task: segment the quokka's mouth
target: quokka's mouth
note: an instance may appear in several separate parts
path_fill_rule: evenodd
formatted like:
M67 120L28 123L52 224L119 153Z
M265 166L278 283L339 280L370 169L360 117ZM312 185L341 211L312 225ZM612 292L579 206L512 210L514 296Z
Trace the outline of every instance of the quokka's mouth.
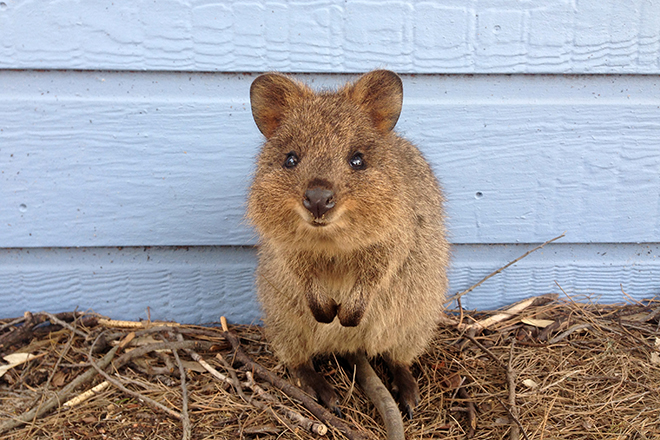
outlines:
M321 217L322 218L313 218L310 223L311 226L316 227L324 227L328 225L329 223L325 218Z

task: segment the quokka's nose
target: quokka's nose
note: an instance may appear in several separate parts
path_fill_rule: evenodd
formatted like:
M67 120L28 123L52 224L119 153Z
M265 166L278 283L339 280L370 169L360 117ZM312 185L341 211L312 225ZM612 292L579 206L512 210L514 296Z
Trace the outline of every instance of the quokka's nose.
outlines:
M313 188L305 191L305 199L302 201L305 208L310 211L314 218L320 218L327 212L335 206L334 197L334 193L332 190L321 188Z

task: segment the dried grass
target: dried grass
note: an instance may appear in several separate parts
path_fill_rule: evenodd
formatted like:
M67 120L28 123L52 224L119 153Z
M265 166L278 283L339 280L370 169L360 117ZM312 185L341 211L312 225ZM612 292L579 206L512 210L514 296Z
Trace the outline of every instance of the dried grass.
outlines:
M660 438L660 302L652 301L622 305L599 305L584 299L548 302L527 308L520 314L496 324L473 337L483 348L475 343L455 325L441 326L430 349L412 369L419 380L422 399L412 422L405 422L407 438L465 439L469 433L468 404L473 403L477 411L475 439L511 438L511 431L517 426L511 419L511 413L519 413L520 437L538 440L568 439L637 440ZM80 316L74 322L77 332L57 324L40 324L30 332L30 340L0 346L1 353L27 352L42 356L12 369L0 379L0 425L39 405L90 367L87 356L93 341L103 330L110 341L118 341L137 329L110 330L93 319L82 325ZM182 439L182 423L111 386L75 408L63 409L62 402L47 415L0 434L0 439L79 439L83 438ZM234 439L251 438L310 439L319 437L301 429L290 431L272 415L240 398L234 389L198 367L185 351L179 351L187 376L188 407L193 439ZM178 368L170 353L147 354L118 369L108 370L114 378L120 377L124 386L180 413L183 405ZM356 430L377 438L385 437L381 421L374 407L353 384L352 371L345 370L335 358L320 360L319 367L344 397L343 408L344 420ZM185 339L211 342L213 346L197 352L218 371L229 374L225 365L215 357L218 352L231 361L231 348L218 327L173 326L170 337L180 331ZM258 363L280 376L288 377L271 352L260 327L232 325L231 330L240 337L244 350ZM259 384L288 407L314 419L306 409L271 386ZM20 330L20 322L0 321L0 343L7 340L6 334ZM462 312L464 322L481 321L493 313ZM515 379L515 408L511 408L511 395L505 367L511 370L509 376ZM98 375L75 392L79 394L104 380ZM168 334L161 332L139 336L134 340L148 343L147 337L160 339ZM378 360L374 366L383 379L388 381L386 369ZM93 356L98 361L111 347L106 346ZM326 438L345 438L331 428ZM547 330L534 326L547 324L537 320L553 321ZM239 379L246 381L245 372L238 371ZM458 320L459 311L449 313Z

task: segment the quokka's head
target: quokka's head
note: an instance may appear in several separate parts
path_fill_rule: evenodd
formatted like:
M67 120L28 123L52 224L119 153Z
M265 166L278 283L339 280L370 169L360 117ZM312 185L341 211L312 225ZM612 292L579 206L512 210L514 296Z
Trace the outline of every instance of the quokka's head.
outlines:
M395 227L403 213L402 187L405 160L394 146L398 138L392 132L400 114L402 102L402 82L394 72L378 70L366 74L335 92L316 93L305 85L278 73L269 73L257 77L252 84L250 94L252 111L256 124L266 139L258 158L257 167L249 195L247 215L263 237L280 245L313 250L350 250L376 242Z

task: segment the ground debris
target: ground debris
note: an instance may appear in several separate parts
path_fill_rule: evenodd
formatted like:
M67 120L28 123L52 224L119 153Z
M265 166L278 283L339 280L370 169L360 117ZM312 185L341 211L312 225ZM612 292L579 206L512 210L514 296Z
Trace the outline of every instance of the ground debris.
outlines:
M587 299L547 297L508 311L482 312L450 310L428 352L412 368L419 381L422 400L412 421L405 421L406 438L479 439L508 438L551 439L652 439L660 434L660 302L652 300L616 305L595 304ZM220 326L195 326L145 322L120 326L95 314L75 313L48 315L26 313L22 318L0 320L0 356L25 353L0 362L5 373L0 379L0 439L142 438L149 439L213 439L268 438L291 439L346 438L331 425L321 438L284 416L291 411L316 424L318 420L303 405L264 381L257 384L234 353ZM384 433L379 414L360 389L353 384L353 375L335 357L320 360L317 366L345 399L343 406L344 422L362 437L381 438ZM272 373L294 383L272 354L259 326L229 326L229 330L240 339L243 354ZM109 377L133 393L128 394L93 371L89 355L96 364L109 357L112 363L105 369ZM20 423L14 421L33 410L36 415L54 397L61 398L49 411ZM374 368L386 384L390 380L383 363L375 359ZM92 376L64 397L63 391L84 374ZM144 397L167 408L168 413L149 405ZM235 381L246 384L242 396L236 392ZM190 419L189 433L184 432L182 418ZM222 382L209 369L229 379ZM181 370L185 370L185 384L181 384ZM7 429L8 423L19 424Z

